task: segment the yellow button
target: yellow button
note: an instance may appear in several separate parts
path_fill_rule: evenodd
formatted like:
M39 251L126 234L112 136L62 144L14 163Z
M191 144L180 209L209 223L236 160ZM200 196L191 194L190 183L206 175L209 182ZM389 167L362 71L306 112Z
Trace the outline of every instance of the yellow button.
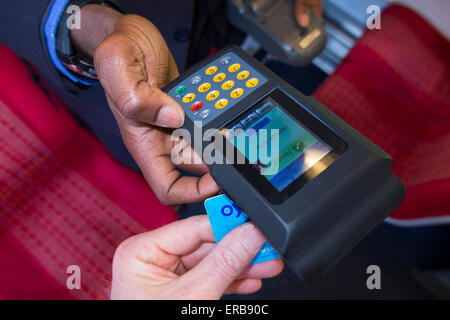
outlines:
M260 81L256 78L252 78L250 79L246 82L246 86L250 88L252 88L256 86L259 82Z
M226 107L228 103L228 100L226 99L223 99L219 100L217 103L216 101L215 108L217 109L221 109Z
M241 96L243 94L244 90L241 88L236 88L238 89L234 89L231 93L230 96L233 98L237 98Z
M220 73L216 75L213 79L214 82L219 82L223 81L226 77L226 74L224 73Z
M195 94L193 93L189 93L185 95L182 100L184 103L188 103L194 100L195 98Z
M219 95L219 91L215 90L214 90L210 92L206 95L206 99L209 101L215 100Z
M209 67L207 70L206 68L205 74L210 75L214 74L217 70L217 67L216 66L213 66Z
M246 79L249 75L249 71L245 70L243 71L242 71L237 75L237 79L242 80Z
M198 91L202 93L207 91L211 88L211 84L209 83L205 83L201 84L198 88Z
M236 63L232 65L228 68L229 73L230 72L235 72L239 70L241 66L239 63Z
M234 85L234 81L230 80L225 82L224 82L222 86L223 91L224 90L228 90L231 89Z

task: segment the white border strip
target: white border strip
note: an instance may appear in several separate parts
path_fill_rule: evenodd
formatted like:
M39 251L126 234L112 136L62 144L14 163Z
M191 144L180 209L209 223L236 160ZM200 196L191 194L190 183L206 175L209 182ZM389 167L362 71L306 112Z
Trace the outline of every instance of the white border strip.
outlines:
M389 217L385 219L385 222L392 225L400 227L421 227L439 225L446 224L450 224L450 216L444 216L442 217L432 217L428 218L412 219L398 219Z

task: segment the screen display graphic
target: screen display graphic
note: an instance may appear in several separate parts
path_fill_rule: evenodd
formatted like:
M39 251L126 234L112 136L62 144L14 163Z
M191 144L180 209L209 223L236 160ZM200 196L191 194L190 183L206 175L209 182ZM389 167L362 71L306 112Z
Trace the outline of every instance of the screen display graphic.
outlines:
M246 115L229 127L236 134L228 137L234 145L275 188L280 192L311 168L332 151L331 147L322 141L291 117L271 98L267 98L250 113ZM272 139L278 139L278 152L273 152L273 143ZM249 141L252 139L257 139L257 148L251 148ZM261 158L261 148L267 148L262 154L266 156L263 162ZM274 168L269 169L272 163L277 163L278 166L274 173Z

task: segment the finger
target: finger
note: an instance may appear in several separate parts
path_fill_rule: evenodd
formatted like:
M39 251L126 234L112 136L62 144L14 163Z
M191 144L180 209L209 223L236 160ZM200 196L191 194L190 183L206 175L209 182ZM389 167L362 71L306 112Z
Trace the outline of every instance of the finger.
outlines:
M168 78L178 73L172 65L173 59L164 40L157 29L147 19L125 16L121 21L113 34L100 44L95 53L95 67L103 87L112 100L122 116L126 118L165 127L180 127L184 122L184 111L176 101L155 86L161 83L161 78ZM149 41L142 40L142 35L153 38ZM136 27L136 19L139 25ZM161 76L161 72L166 73Z
M262 285L262 283L261 279L240 279L242 280L237 280L232 283L226 291L225 294L250 294L256 292L261 289Z
M192 173L200 175L205 175L203 174L209 173L209 167L205 164L180 164L182 165L177 165L177 168Z
M213 196L221 190L208 172L200 177L184 176L176 169L170 161L170 158L160 158L154 160L153 170L143 171L146 179L156 194L159 200L163 203L169 205L184 203L193 203L202 201L209 197ZM157 174L154 172L160 170ZM145 173L150 172L150 174Z
M195 266L201 261L215 248L216 244L215 242L203 242L200 247L191 253L182 257L181 260L186 269L189 270Z
M170 150L172 162L176 164L177 168L193 173L200 174L204 174L209 172L209 167L205 164L200 156L192 147L192 146L183 141L177 141L179 142L174 142L174 146ZM180 152L177 151L180 150Z
M209 173L205 173L200 177L192 177L182 176L172 161L170 153L170 147L174 143L162 143L164 144L140 151L135 151L131 145L131 153L137 155L145 151L146 157L135 156L137 163L142 170L144 176L161 202L168 204L173 204L199 202L218 193L220 189ZM160 130L154 130L149 139L154 140L161 139ZM207 167L197 166L193 165L192 169L201 169L201 171L208 172Z
M205 242L215 243L214 235L207 215L198 215L174 222L163 227L155 230L148 234L149 236L158 246L160 248L168 253L179 256L188 254L199 248Z
M266 240L262 234L258 231L254 225L249 222L229 232L206 257L195 267L179 278L178 282L183 287L191 287L193 296L199 298L220 298L228 287L234 282L245 269L260 249Z
M309 5L307 0L295 0L294 12L296 19L300 26L305 27L309 26L309 16L307 11L309 10Z
M322 0L311 0L309 1L310 7L317 15L322 16L323 12L323 4Z
M255 279L264 278L271 278L276 276L281 273L284 267L284 262L280 259L271 260L263 262L248 266L239 277L240 279L251 278Z
M321 0L296 0L294 8L294 11L296 19L299 25L303 27L307 27L310 23L310 21L309 10L313 10L317 15L321 16L323 12L323 4Z
M151 256L151 250L147 250L149 244L156 246L166 253L177 256L187 255L195 251L204 243L210 243L215 241L211 226L208 217L205 215L198 215L172 223L155 230L145 233L133 237L137 248L143 248L144 250L140 252L139 257L146 262L153 263L154 257ZM139 246L139 244L145 244L148 246Z
M207 172L200 177L190 177L182 176L180 172L172 161L170 153L166 152L164 136L168 134L162 132L167 129L153 127L141 126L129 126L121 124L121 120L118 119L119 127L121 131L123 139L131 155L132 155L146 180L160 201L165 204L169 205L187 203L199 202L218 193L220 188L208 172L207 167L199 166L187 167L195 172Z
M238 277L240 279L253 278L251 279L267 278L271 278L276 276L280 274L284 267L284 262L280 259L276 259L248 266ZM186 256L182 257L182 262L185 267L189 270L197 265L201 261L215 248L216 244L214 243L203 243L198 249Z

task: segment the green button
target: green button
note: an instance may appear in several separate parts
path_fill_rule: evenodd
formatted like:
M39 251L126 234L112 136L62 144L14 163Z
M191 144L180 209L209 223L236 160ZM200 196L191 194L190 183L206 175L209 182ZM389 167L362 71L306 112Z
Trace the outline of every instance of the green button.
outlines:
M298 140L292 143L292 147L294 151L299 152L303 151L304 147L304 145L302 141Z
M178 87L175 91L176 96L177 95L181 95L186 92L187 88L186 86L182 86Z

